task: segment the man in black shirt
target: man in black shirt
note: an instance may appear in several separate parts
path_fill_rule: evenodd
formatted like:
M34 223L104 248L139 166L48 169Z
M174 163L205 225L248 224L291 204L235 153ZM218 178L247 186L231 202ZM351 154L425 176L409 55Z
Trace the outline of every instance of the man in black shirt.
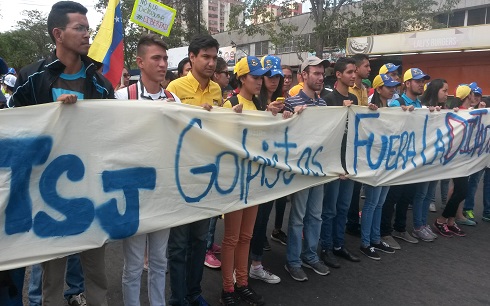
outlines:
M341 257L353 262L360 262L359 258L348 251L344 245L344 235L347 218L347 214L351 201L354 185L354 181L347 179L344 175L340 175L339 179L324 185L324 195L322 215L322 225L320 239L322 249L321 258L327 266L339 269L340 265L335 256ZM358 105L358 98L353 94L349 93L349 87L354 85L356 67L355 61L349 58L340 58L336 63L334 67L334 72L337 79L337 85L333 92L327 94L325 100L328 106L349 106L353 104ZM345 160L346 143L347 133L345 133L342 143L341 152L341 157L342 165L347 175Z

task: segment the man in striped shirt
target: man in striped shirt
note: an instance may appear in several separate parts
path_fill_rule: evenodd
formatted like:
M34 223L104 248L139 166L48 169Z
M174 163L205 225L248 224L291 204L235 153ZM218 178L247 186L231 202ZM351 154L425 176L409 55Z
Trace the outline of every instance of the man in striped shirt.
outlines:
M298 281L306 281L308 278L302 267L306 267L311 269L319 275L325 275L329 274L329 269L321 262L317 253L317 249L320 235L322 206L323 200L323 185L317 186L305 189L292 194L292 203L289 220L287 248L287 261L285 268L290 274L292 278ZM316 94L316 91L320 91L323 85L324 71L328 61L320 59L316 57L310 57L301 65L301 73L304 80L304 86L298 95L286 99L285 104L285 115L296 112L299 113L307 107L314 106L326 106L326 102ZM304 224L302 219L307 219L311 221ZM302 248L303 243L302 238L302 233L304 236L304 248Z

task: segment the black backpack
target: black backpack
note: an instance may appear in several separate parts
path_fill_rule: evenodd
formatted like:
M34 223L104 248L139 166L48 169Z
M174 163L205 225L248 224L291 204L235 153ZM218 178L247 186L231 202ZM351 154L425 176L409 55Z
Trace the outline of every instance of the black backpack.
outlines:
M259 99L255 96L254 97L253 95L252 100L257 109L258 110L265 111L267 108L267 106L262 106ZM229 97L227 101L228 101L231 103L232 107L239 104L239 103L237 95L232 95L234 96Z

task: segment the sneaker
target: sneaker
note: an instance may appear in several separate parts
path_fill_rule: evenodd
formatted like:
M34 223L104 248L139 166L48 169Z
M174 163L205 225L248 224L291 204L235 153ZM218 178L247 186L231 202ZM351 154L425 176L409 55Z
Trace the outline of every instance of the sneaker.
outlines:
M226 292L222 290L220 299L220 303L223 305L228 306L234 306L238 305L238 296L234 293L236 292Z
M431 202L429 206L429 211L432 212L437 212L436 206L434 202Z
M267 238L264 239L263 250L266 251L271 251L271 247L269 242Z
M407 231L403 232L393 231L392 236L396 238L401 239L410 243L416 244L417 242L418 244L418 240L410 235Z
M189 305L194 306L210 306L204 298L200 295L199 295L196 300L195 300ZM235 304L230 304L233 305L237 305ZM227 305L229 305L228 303Z
M260 266L256 268L252 266L250 268L249 273L249 277L255 279L261 280L267 283L272 284L276 284L280 282L281 280L280 278L267 270L261 265Z
M263 297L255 292L249 285L245 286L239 287L235 284L235 293L239 296L240 300L241 300L251 305L258 306L264 305L265 303Z
M475 221L475 218L473 210L463 210L463 216L464 216L468 219L472 221Z
M395 250L391 247L385 242L384 241L380 241L380 243L376 244L371 243L371 247L374 247L375 250L381 251L385 253L391 254L395 253Z
M81 293L77 295L73 295L69 296L68 303L68 305L73 306L86 306L86 299L84 295L84 293Z
M386 243L392 248L396 250L401 250L401 247L391 235L389 235L381 237L381 240Z
M319 261L315 263L307 263L303 261L302 262L302 266L313 270L316 273L323 276L328 275L330 272L329 268L326 265L320 261Z
M307 281L308 279L307 275L301 267L292 267L287 264L284 266L286 271L289 272L290 275L294 280L299 281Z
M428 233L431 234L434 239L438 238L438 235L434 233L430 225L425 225L425 228Z
M447 225L447 229L455 235L458 236L462 237L466 236L466 233L459 228L455 222L453 225Z
M422 228L418 230L414 229L412 233L413 236L422 240L423 241L428 242L432 242L434 241L434 237L429 233L427 231L425 228L426 227L420 227Z
M379 254L375 251L374 247L362 247L361 245L360 249L361 253L374 260L380 260L380 258Z
M483 214L482 219L482 220L486 222L490 222L490 214Z
M441 236L448 237L452 237L453 235L453 234L448 228L446 223L442 223L442 224L437 222L435 219L434 226L436 230Z
M217 269L221 267L221 263L219 259L217 259L213 252L210 250L209 249L206 253L205 258L204 265L208 267L213 269Z
M334 255L332 250L322 250L320 256L321 260L329 267L334 268L340 268L340 264L339 264L336 256Z
M461 225L472 226L476 226L476 222L469 219L468 218L460 219L457 218L455 221L457 224Z
M278 232L273 231L271 235L271 239L274 241L276 241L284 245L287 245L287 235L281 230L276 231Z
M352 253L344 246L339 249L334 248L333 250L333 254L336 256L341 257L349 261L354 262L360 262L360 258L355 255Z
M214 243L213 244L211 248L211 251L215 254L220 254L221 252L221 246L218 245Z

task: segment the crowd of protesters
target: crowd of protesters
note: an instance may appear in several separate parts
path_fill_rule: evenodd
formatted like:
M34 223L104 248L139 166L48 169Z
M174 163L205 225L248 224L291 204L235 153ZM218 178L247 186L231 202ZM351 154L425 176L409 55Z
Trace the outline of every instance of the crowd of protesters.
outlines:
M295 281L305 281L309 278L304 268L320 275L328 275L331 268L338 268L345 263L338 258L356 263L362 260L356 253L346 248L344 236L346 232L360 237L358 253L374 260L381 260L380 252L391 254L402 248L397 239L412 243L431 242L439 237L466 236L460 225L474 226L477 222L474 212L476 188L484 175L484 207L482 220L490 223L490 176L488 168L468 176L441 181L442 212L431 225L428 220L428 211L434 211L435 194L438 181L394 186L364 186L349 179L345 162L346 134L342 142L342 164L346 174L332 182L298 191L288 196L220 216L146 234L123 239L123 259L122 289L124 305L139 305L141 278L145 269L148 273L148 297L151 305L209 305L200 289L204 267L221 268L222 280L220 304L237 305L242 302L252 305L264 305L264 298L250 287L249 278L258 279L271 284L280 283L281 279L263 266L263 253L270 249L267 228L271 211L275 207L275 219L271 239L286 246L285 268ZM399 66L389 63L382 66L371 83L367 78L371 73L370 61L366 55L356 55L351 58L340 58L334 63L314 57L305 58L297 74L297 85L293 86L293 68L281 65L279 57L268 55L263 57L247 56L240 59L231 73L226 62L218 56L219 43L209 35L201 35L190 41L188 57L179 63L177 76L167 70L167 45L158 35L146 34L138 41L136 61L141 73L138 81L130 86L129 69L124 68L119 85L114 89L88 57L89 39L87 9L76 2L60 1L53 6L48 18L48 31L57 48L50 57L25 67L19 72L5 68L0 99L0 108L19 107L56 101L67 104L86 99L150 100L194 105L209 111L217 107L229 108L238 113L244 110L270 112L286 120L309 107L322 107L359 105L368 107L373 112L386 107L396 107L408 112L425 106L434 112L447 107L448 85L444 79L433 79L418 68L410 68L400 77ZM105 272L105 246L32 266L28 290L29 305L107 305L107 278ZM21 305L25 268L1 272L0 305ZM475 82L457 85L453 110L487 107L482 100L482 91ZM219 218L224 218L224 237L220 247L213 237ZM326 67L336 80L332 90L325 89ZM413 214L412 232L407 229L407 210L411 207ZM291 203L287 228L283 224L288 199ZM165 296L166 272L170 274L170 296ZM366 199L360 208L361 188Z

